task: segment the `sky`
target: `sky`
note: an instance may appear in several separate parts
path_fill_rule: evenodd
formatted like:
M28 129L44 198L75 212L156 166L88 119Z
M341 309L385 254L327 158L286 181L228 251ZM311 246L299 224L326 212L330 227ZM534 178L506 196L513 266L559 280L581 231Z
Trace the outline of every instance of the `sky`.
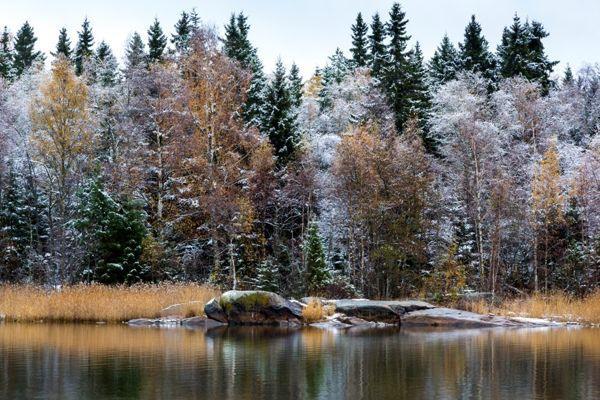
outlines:
M250 38L256 47L267 71L271 71L279 56L288 67L293 62L297 63L305 77L309 76L317 66L323 66L338 46L347 54L351 44L350 28L359 10L368 23L375 12L386 18L393 1L381 0L148 0L0 0L0 26L7 25L13 34L26 19L32 24L37 35L39 48L47 54L54 49L60 28L66 26L73 44L82 21L87 16L91 21L96 44L103 40L107 41L121 61L128 37L136 31L143 35L156 16L165 30L171 33L181 11L195 8L205 24L217 27L221 32L231 13L242 11L247 15L251 25ZM413 43L418 40L427 59L431 56L446 32L454 43L461 41L470 14L475 14L493 51L499 42L503 28L511 23L515 12L523 19L528 18L542 22L551 36L544 41L550 59L562 61L555 70L560 73L568 63L576 70L587 63L600 62L600 31L597 27L600 16L600 1L595 0L563 0L406 0L400 2L409 20L407 28Z

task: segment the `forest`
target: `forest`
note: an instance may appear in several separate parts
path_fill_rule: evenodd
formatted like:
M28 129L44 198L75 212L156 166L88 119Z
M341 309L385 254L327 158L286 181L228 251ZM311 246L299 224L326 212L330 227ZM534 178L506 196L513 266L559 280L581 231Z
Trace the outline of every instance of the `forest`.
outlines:
M358 16L348 30L353 46L347 51L338 49L310 76L302 77L298 66L280 60L272 73L267 73L249 36L251 22L243 12L235 12L221 31L204 24L196 10L185 10L169 33L156 18L143 33L130 36L124 59L119 63L109 44L94 37L93 18L84 20L73 43L65 27L59 31L55 51L45 55L36 48L35 28L26 22L15 30L5 27L0 37L0 282L63 285L78 283L126 284L167 281L207 283L219 288L268 290L295 296L307 293L338 297L393 298L416 295L435 298L478 290L506 296L558 291L581 296L599 289L600 273L600 65L588 65L574 72L567 65L559 77L554 71L559 62L549 59L543 42L549 34L541 22L515 17L505 27L497 49L492 49L474 15L466 24L462 41L455 44L445 35L431 59L425 60L417 38L411 38L409 18L398 3L384 15Z

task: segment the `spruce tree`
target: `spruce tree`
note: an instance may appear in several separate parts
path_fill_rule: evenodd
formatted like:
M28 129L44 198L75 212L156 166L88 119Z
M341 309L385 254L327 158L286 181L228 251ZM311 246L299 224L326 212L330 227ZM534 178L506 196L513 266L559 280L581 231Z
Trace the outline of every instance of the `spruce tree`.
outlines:
M409 114L418 118L421 124L421 127L424 127L426 122L431 101L427 84L427 74L424 65L422 52L419 43L417 42L414 49L410 53L409 57L410 89L410 107Z
M543 89L546 94L553 83L550 79L553 69L558 63L557 61L550 61L545 53L545 49L542 40L549 36L542 24L536 21L532 21L531 24L527 24L528 36L528 50L529 60L527 67L528 79L539 82Z
M71 43L67 33L67 29L63 27L59 32L59 35L57 43L55 52L50 54L55 57L61 55L70 60L72 55Z
M7 27L5 26L3 31L0 37L0 77L7 80L12 77L13 63L13 52L11 46L11 37Z
M307 236L304 242L303 249L305 253L306 269L306 280L308 292L310 294L319 294L330 281L331 279L331 274L327 266L322 240L316 222L310 222L308 229Z
M390 40L387 50L387 58L383 73L383 86L386 91L389 102L394 113L396 129L401 132L405 123L408 119L410 115L412 106L411 92L413 84L411 76L411 72L410 53L407 49L407 44L410 38L406 31L406 26L408 22L399 4L395 2L390 12L390 19L387 25L387 34Z
M361 13L359 12L356 18L355 24L351 26L352 32L352 47L350 51L352 55L352 59L355 67L363 67L367 65L368 59L368 48L367 38L368 26L364 21Z
M322 110L331 106L331 99L330 92L332 85L341 83L351 70L350 65L350 61L346 58L341 50L337 48L334 54L329 57L328 64L321 72L321 81L322 87L319 93L319 102Z
M0 193L0 281L7 280L14 281L18 279L20 271L24 264L23 260L29 245L30 232L31 228L28 218L27 212L26 197L22 182L19 181L17 174L13 166L9 163L8 172L4 185L4 189Z
M243 13L237 14L231 14L229 22L225 27L225 36L223 40L223 50L227 56L239 62L242 68L249 70L252 74L251 80L247 92L247 97L243 109L243 116L246 123L262 128L261 115L263 109L265 92L266 80L263 71L263 67L255 49L249 40L248 35L250 27L247 21L247 17Z
M113 86L117 83L118 75L117 77L118 63L109 46L106 42L102 41L99 45L96 52L94 63L94 69L93 74L96 76L92 77L103 86Z
M567 64L567 66L565 70L562 82L563 86L568 86L573 85L574 81L574 78L572 70L569 64Z
M154 23L150 27L147 32L148 36L148 62L151 64L162 60L164 51L167 44L167 39L163 32L163 31L157 18L155 18Z
M136 31L134 33L128 43L125 51L126 61L126 70L130 71L145 66L147 61L148 57L145 52L145 46L141 37Z
M460 68L459 56L457 51L447 35L445 35L428 64L428 74L430 81L434 86L438 86L455 79Z
M101 182L96 179L88 182L78 194L78 214L73 225L80 233L81 240L86 250L84 278L107 284L139 282L148 278L149 271L140 264L140 259L142 241L146 235L145 215L138 204L128 200L118 201L105 191Z
M264 106L262 126L263 130L268 136L275 150L279 165L283 165L291 158L295 151L298 144L298 135L296 123L296 117L293 111L291 95L285 68L280 60L278 60L276 66L274 74L266 90L265 102Z
M77 75L81 75L84 72L85 64L90 61L94 53L93 49L94 41L92 30L89 21L86 16L83 23L81 31L78 34L78 42L76 48L74 62L75 60L75 71Z
M465 71L478 73L482 74L485 78L494 80L495 75L495 60L488 48L488 43L482 33L482 29L480 25L476 20L473 14L470 21L465 29L464 37L464 41L459 44L459 49L461 66L461 70Z
M298 66L294 63L293 63L290 70L289 77L289 81L290 93L293 107L299 107L302 102L303 92L303 88L302 77L300 76L300 72Z
M35 44L37 40L34 34L34 30L28 22L25 22L23 26L19 30L16 35L14 45L14 49L13 66L15 74L19 76L28 68L33 65L34 62L44 62L44 55L39 51L35 51Z
M371 25L371 33L369 37L369 64L373 77L377 78L381 78L385 64L386 56L386 47L384 42L385 38L385 26L381 21L379 15L375 14L373 17Z
M188 12L183 11L180 18L174 26L175 32L172 36L171 42L174 46L176 53L182 55L186 54L189 50L189 42L191 38L192 34L193 27Z

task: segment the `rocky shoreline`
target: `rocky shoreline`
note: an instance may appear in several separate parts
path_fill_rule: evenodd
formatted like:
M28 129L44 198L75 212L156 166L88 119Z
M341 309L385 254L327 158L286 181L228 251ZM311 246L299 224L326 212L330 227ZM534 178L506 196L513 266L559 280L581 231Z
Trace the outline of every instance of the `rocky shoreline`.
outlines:
M466 311L436 306L426 302L416 300L398 301L382 301L363 299L344 299L334 300L315 298L304 298L299 301L286 299L275 293L263 291L229 291L209 301L204 308L206 317L186 317L177 315L177 311L183 309L182 305L178 304L165 308L163 312L164 317L156 319L136 319L126 322L131 326L149 326L200 328L208 329L219 326L259 325L310 326L323 329L349 329L355 327L369 328L388 327L431 327L464 328L521 327L561 326L564 324L541 319L514 317L506 317L479 314ZM309 302L318 302L334 311L317 322L307 322L302 312Z

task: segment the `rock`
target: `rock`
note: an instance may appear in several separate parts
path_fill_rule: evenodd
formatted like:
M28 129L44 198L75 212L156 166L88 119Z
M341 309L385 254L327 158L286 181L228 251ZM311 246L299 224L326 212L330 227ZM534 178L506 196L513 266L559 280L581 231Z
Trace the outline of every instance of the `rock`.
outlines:
M140 319L134 319L127 321L127 324L133 326L152 326L156 325L156 320L143 318L138 318Z
M228 323L227 316L221 307L217 298L213 298L205 305L204 310L206 316L211 319L223 323Z
M279 295L271 292L263 291L228 291L219 298L211 300L205 307L205 312L208 317L218 321L236 325L264 325L287 324L300 324L302 320L302 306L297 303L290 302Z
M200 301L189 301L191 302L184 303L174 304L164 308L161 311L161 315L166 316L185 316L185 308L194 305L200 306L203 303Z
M404 314L401 318L401 324L406 327L411 326L432 326L460 328L500 327L501 326L507 327L516 326L526 326L526 324L516 322L509 319L490 315L485 315L464 311L446 308L434 308L430 309L424 309L411 312Z
M181 319L181 325L188 328L204 328L208 329L219 326L223 326L224 323L211 319L204 317L192 317L188 318Z
M348 316L355 317L372 322L380 322L388 324L399 324L401 315L411 311L434 308L434 306L428 303L420 301L392 301L356 300L335 300L325 301L325 303L334 304L336 312L342 313Z

